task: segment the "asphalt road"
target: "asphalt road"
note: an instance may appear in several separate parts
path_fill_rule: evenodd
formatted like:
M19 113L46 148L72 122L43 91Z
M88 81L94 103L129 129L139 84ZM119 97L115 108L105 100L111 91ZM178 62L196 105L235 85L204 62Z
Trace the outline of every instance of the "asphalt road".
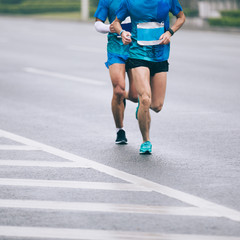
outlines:
M106 35L102 35L94 31L93 23L85 23L0 17L0 239L90 239L107 240L124 239L223 240L240 239L240 96L239 92L240 86L239 76L240 34L181 30L172 39L170 65L167 94L163 111L158 114L152 112L151 138L153 145L153 154L149 156L139 156L138 151L142 140L135 117L136 104L128 102L125 113L125 126L129 143L125 146L115 146L115 129L110 107L112 88L108 73L104 65L106 58Z

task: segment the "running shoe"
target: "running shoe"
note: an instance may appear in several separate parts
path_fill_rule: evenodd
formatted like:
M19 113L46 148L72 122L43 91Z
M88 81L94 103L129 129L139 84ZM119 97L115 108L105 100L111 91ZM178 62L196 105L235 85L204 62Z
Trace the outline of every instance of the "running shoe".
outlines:
M117 137L115 143L118 144L127 144L128 142L127 138L126 137L125 131L122 129L117 132Z
M139 152L141 154L151 154L152 152L152 145L150 141L147 141L142 144L141 145Z

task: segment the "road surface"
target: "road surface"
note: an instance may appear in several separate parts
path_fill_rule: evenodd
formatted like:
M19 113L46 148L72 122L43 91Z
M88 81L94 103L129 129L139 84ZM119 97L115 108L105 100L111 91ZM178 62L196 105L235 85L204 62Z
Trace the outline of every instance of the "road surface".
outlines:
M94 31L93 23L85 23L41 20L20 18L0 17L0 192L0 240L23 239L87 239L108 240L123 239L206 240L240 240L240 115L239 72L240 34L181 30L172 39L170 66L166 99L163 110L158 114L152 112L151 139L153 146L153 154L149 156L138 155L141 137L135 117L136 104L127 101L124 126L126 130L129 144L125 146L115 146L115 128L110 107L112 88L108 73L104 65L106 58L106 35L102 35Z

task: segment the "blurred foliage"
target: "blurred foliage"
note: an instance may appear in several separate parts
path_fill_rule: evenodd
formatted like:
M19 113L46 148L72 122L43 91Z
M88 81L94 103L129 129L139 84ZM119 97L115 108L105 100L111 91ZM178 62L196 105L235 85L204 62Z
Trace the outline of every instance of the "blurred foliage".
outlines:
M225 11L221 11L222 18L209 18L208 21L211 26L215 26L232 27L240 27L240 10L223 10Z
M97 8L99 1L100 0L90 0L90 5L96 8Z
M240 18L223 17L221 18L212 18L208 19L209 24L212 26L230 27L240 27Z
M80 5L81 1L79 0L0 0L0 13L13 14L30 14L58 12L79 12L81 7ZM99 1L100 0L89 0L90 4L90 17L94 17L94 14L97 8Z
M33 14L37 13L56 12L65 12L80 11L80 1L78 0L26 0L0 0L0 13L13 14Z
M100 0L90 0L90 13L89 14L90 18L93 18L97 8L99 1Z
M221 11L221 15L224 17L228 17L235 18L233 17L240 18L240 10L229 10L227 11L226 9L225 11Z
M199 11L196 9L194 9L184 8L183 11L186 17L198 17L199 15Z
M23 0L0 0L0 4L19 4L23 2Z
M72 12L76 11L76 12L80 11L81 6L80 5L81 0L0 0L0 13L13 14L30 14L58 12ZM93 18L99 2L99 0L89 0L90 4L89 11L90 18ZM198 15L198 11L193 9L185 8L184 11L185 15L189 17L193 17Z

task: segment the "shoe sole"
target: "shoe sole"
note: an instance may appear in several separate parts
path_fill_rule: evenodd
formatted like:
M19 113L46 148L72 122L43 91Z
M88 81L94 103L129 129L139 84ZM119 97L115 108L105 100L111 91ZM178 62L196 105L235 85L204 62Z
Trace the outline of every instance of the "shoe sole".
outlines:
M120 142L115 142L115 144L121 145L125 145L129 143L125 141L118 141Z
M150 151L146 151L144 152L140 152L141 155L151 155L153 153Z

